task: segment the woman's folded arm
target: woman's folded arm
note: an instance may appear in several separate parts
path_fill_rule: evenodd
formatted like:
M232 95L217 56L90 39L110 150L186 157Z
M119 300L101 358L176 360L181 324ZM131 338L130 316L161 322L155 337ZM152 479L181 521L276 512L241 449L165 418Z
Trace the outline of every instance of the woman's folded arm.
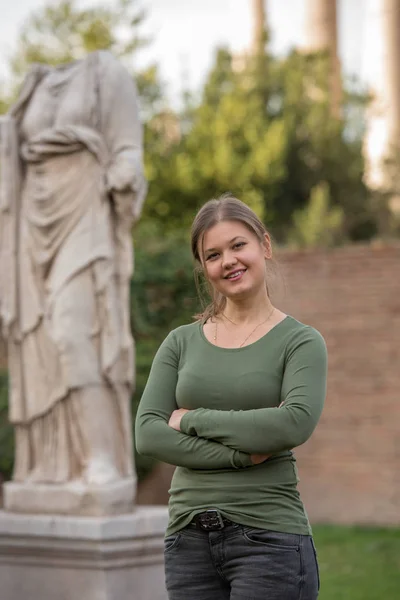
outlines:
M145 389L140 402L135 425L135 439L137 451L161 461L175 465L195 469L209 469L242 468L252 464L249 454L227 446L217 441L192 436L175 430L168 425L169 417L177 407L175 397L179 359L177 345L172 331L168 336L159 349L155 357Z
M303 444L310 437L316 426L322 411L326 395L327 355L325 343L321 335L315 329L307 328L307 332L294 339L287 349L281 396L282 405L278 407L235 411L212 410L201 408L187 412L181 420L180 428L182 432L209 440L213 440L237 450L247 453L269 454L291 449Z

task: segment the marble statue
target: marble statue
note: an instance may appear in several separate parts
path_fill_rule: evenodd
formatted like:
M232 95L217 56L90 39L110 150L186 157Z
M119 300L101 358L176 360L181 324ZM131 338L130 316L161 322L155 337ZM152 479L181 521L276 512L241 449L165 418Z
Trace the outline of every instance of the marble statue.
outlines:
M56 67L34 65L26 77L17 101L0 123L0 320L8 343L10 420L15 426L16 453L13 481L32 486L79 483L84 486L106 486L134 476L131 433L130 400L134 374L133 340L130 333L129 284L133 268L131 238L132 225L139 217L146 192L142 158L142 136L135 85L127 71L109 52L98 51L81 60Z

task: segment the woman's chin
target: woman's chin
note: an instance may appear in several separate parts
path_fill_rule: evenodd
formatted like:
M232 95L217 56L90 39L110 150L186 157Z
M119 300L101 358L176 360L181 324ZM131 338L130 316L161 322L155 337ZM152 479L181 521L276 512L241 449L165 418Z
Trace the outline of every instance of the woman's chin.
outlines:
M249 298L257 296L261 290L265 289L265 283L263 282L258 285L255 283L250 284L249 282L237 282L236 285L229 286L224 286L224 288L219 290L222 295L228 299L236 300L240 300Z
M239 299L254 295L254 289L251 287L244 285L239 285L234 288L233 287L227 290L224 290L222 293L226 298L231 299Z

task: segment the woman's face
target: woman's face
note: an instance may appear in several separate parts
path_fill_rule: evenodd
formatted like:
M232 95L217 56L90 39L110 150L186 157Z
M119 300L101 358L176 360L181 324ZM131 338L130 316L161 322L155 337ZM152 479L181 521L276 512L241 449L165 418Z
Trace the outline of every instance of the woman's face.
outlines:
M227 298L238 298L250 295L265 287L266 279L265 259L271 257L271 245L269 236L265 233L265 240L261 243L256 235L240 222L236 221L222 221L206 231L200 243L202 247L199 253L202 258L203 267L210 282L215 289Z

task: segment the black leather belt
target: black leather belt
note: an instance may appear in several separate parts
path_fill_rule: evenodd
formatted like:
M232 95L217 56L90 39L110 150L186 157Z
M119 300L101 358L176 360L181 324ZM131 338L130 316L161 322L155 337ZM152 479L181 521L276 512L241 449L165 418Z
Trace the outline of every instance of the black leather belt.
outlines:
M190 524L191 527L195 527L201 529L205 531L215 531L220 530L227 526L236 524L222 516L216 509L211 509L204 512L200 513L195 516L193 520Z

